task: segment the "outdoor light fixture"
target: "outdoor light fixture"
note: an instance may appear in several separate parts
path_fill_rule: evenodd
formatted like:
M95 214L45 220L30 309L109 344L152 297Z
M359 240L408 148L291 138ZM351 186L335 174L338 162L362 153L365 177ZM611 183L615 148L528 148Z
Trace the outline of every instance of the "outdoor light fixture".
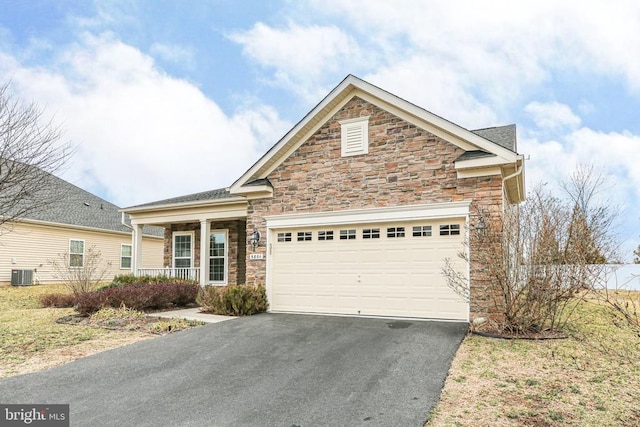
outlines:
M486 224L483 216L480 216L474 228L476 228L474 229L481 232L487 229Z
M249 238L252 248L255 251L260 241L261 235L259 231L254 229Z

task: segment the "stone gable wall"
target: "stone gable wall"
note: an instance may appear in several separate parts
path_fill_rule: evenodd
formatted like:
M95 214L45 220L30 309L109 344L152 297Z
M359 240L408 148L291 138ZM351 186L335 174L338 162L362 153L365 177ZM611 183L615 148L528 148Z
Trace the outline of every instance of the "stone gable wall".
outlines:
M454 160L463 153L462 149L383 110L357 97L351 100L274 171L268 177L274 188L274 198L250 200L248 205L247 232L257 229L266 237L265 216L309 212L319 212L404 205L411 205L469 200L474 205L489 206L495 212L502 212L502 182L499 176L457 179ZM339 121L369 115L369 154L346 157L341 156L341 126ZM487 293L487 283L474 268L478 262L472 262L471 281L471 316L487 315L491 308L491 301ZM265 284L266 265L264 261L250 259L247 255L246 279L248 284ZM264 238L256 252L266 254ZM471 253L483 250L471 244ZM255 253L248 245L246 254Z

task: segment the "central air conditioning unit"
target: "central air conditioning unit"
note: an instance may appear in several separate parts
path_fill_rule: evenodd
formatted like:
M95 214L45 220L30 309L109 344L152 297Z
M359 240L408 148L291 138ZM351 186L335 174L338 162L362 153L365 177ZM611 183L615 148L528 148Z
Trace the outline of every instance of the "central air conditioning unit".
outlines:
M16 286L24 286L33 284L33 270L18 270L14 269L11 273L11 285Z

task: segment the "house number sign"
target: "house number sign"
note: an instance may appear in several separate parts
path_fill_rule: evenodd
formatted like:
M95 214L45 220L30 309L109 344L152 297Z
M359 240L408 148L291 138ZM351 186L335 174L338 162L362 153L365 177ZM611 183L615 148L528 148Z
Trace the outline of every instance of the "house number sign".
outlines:
M264 254L250 254L249 260L263 260L264 258Z

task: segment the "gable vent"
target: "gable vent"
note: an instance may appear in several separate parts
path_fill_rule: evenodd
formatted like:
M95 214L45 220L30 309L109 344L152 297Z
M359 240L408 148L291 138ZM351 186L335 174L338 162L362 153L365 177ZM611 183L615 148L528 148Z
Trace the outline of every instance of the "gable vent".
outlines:
M341 127L341 148L342 156L351 156L369 153L368 152L368 124L369 116L340 121Z

